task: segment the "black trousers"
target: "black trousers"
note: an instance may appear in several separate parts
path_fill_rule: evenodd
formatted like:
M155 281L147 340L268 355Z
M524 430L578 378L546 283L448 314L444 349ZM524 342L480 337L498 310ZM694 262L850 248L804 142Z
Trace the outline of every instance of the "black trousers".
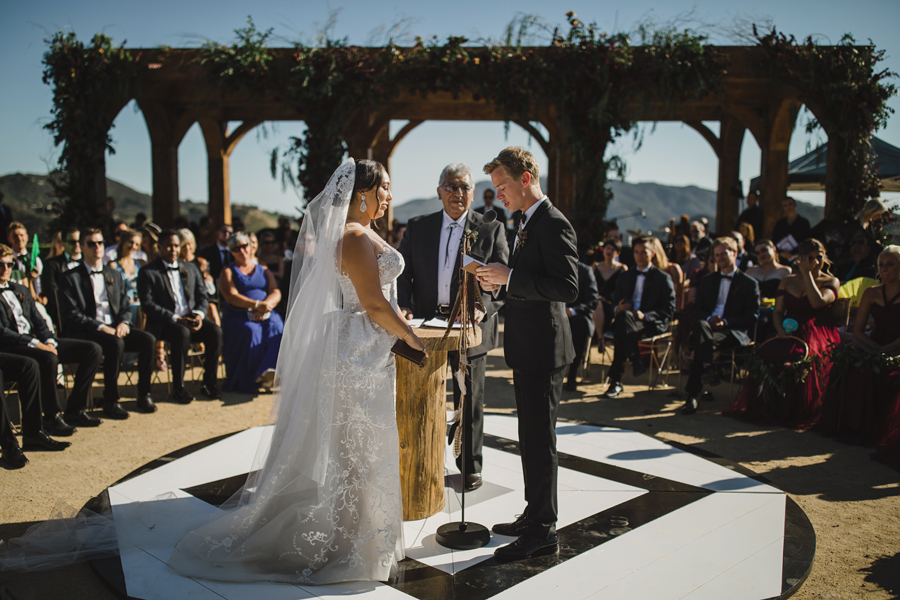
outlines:
M43 413L45 418L50 418L61 410L56 388L56 382L59 364L78 364L73 388L67 403L66 412L74 412L84 409L87 405L88 395L101 360L102 350L98 344L88 341L62 338L58 339L57 354L25 346L19 346L14 349L14 353L34 359L38 363L40 372L40 394Z
M518 422L519 445L524 478L526 507L524 514L528 524L525 534L543 538L555 535L558 510L557 484L558 478L558 461L555 430L559 403L566 366L551 371L531 370L513 370Z
M104 358L103 370L104 374L104 390L103 394L104 402L117 402L120 398L118 388L118 377L124 352L138 352L138 379L137 392L139 397L149 394L155 353L155 337L144 331L136 329L131 329L128 335L123 338L96 330L85 332L85 338L96 343L101 347Z
M656 335L656 327L650 327L644 322L638 319L635 311L629 310L620 312L615 318L613 323L614 341L614 357L608 372L608 377L611 382L621 382L626 360L639 358L639 348L638 343L642 339Z
M569 317L569 321L575 353L575 357L571 365L569 365L567 378L570 383L575 383L579 366L582 364L588 338L593 335L594 324L590 316L577 315L573 317Z
M486 362L486 354L474 358L470 357L466 375L466 386L468 394L466 398L466 409L462 421L468 426L464 433L464 446L461 455L456 459L457 467L462 470L465 457L465 474L481 473L483 465L484 405L484 385ZM448 364L452 367L454 374L452 386L454 409L459 409L460 391L455 375L458 365L458 352L448 352Z
M10 354L0 353L0 449L10 449L18 447L7 412L5 392L5 385L14 381L17 385L17 394L19 398L22 428L23 435L32 435L41 431L42 427L40 399L40 392L39 367L36 361L26 357Z
M222 346L222 329L209 319L204 318L200 329L195 331L177 323L167 323L163 324L160 338L171 345L171 365L173 384L176 389L184 386L184 373L187 354L191 343L204 343L205 349L203 364L205 371L203 385L214 385L217 379L217 368Z
M698 394L702 389L702 374L704 367L711 362L715 351L739 346L740 342L730 329L713 329L707 321L703 320L694 321L692 333L692 343L694 350L694 358L691 364L688 379L685 390L688 394Z

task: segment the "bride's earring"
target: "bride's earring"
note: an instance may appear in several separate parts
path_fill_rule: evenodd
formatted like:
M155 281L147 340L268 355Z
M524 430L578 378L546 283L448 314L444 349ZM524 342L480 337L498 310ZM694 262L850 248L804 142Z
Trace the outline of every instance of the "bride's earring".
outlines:
M361 212L365 212L367 207L367 206L365 202L365 196L366 195L362 194L360 196L361 200L360 209Z

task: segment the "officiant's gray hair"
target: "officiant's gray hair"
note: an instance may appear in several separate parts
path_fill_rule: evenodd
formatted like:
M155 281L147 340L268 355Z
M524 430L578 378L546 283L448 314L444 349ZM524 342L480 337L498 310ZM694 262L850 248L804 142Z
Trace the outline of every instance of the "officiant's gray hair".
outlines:
M467 164L460 162L456 162L446 166L441 173L439 180L439 185L443 185L447 177L455 177L463 175L467 176L470 184L474 185L474 178Z

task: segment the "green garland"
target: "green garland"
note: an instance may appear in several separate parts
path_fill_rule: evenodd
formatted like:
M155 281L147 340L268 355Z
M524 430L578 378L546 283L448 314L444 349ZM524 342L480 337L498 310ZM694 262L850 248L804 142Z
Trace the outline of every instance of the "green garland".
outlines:
M52 226L61 224L85 226L105 222L107 217L105 205L96 198L96 177L105 159L105 152L114 153L109 132L111 125L109 112L113 102L119 98L133 96L137 88L146 56L126 51L123 46L113 47L111 38L101 34L95 35L88 46L80 42L73 33L65 34L59 30L49 42L49 48L43 58L43 81L53 87L53 119L44 127L53 134L55 144L63 147L57 163L62 176L53 178L57 196L63 200L62 213Z
M834 369L839 373L845 373L857 368L864 368L870 370L873 374L890 373L900 370L900 356L892 355L880 352L874 353L869 352L861 347L850 344L845 343L841 344L833 344L829 352L829 357Z
M884 59L884 51L871 46L856 46L853 36L845 34L837 46L820 46L810 36L800 45L795 38L773 30L762 36L754 26L753 33L762 48L767 50L769 61L761 65L763 72L796 89L802 101L814 110L815 117L805 127L809 134L822 127L829 137L829 153L835 153L832 164L840 166L831 175L832 187L831 191L844 208L845 217L852 220L867 199L880 195L874 160L869 155L870 139L877 130L885 126L889 117L894 111L886 104L897 92L896 86L885 81L898 75L886 69L878 71L878 63Z
M779 397L783 398L787 390L795 385L805 382L807 376L814 365L821 366L821 357L815 356L802 359L783 365L780 371L776 372L773 365L764 361L755 353L747 354L748 370L757 383L770 390Z

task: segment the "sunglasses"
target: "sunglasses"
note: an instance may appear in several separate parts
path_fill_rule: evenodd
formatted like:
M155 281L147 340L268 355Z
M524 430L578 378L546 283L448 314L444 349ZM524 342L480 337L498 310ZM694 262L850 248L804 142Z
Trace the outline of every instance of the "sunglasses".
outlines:
M92 248L96 247L100 247L104 246L104 242L103 240L97 241L91 240L89 240L84 243L88 246Z
M243 250L243 249L248 248L248 244L242 244L240 245L234 246L231 250L232 253L238 253Z
M0 261L0 269L4 269L7 268L12 269L14 265L14 262L8 261Z

